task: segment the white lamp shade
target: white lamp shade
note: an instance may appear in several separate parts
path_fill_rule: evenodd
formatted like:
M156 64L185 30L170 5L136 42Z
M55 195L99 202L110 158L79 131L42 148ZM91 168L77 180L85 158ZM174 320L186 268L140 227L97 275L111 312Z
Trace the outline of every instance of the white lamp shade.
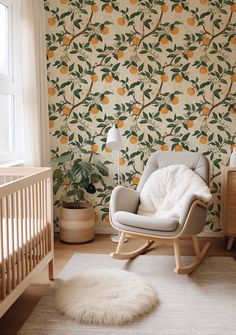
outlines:
M116 125L113 125L111 129L108 132L106 146L112 150L120 150L122 146L122 138L119 129L114 126Z

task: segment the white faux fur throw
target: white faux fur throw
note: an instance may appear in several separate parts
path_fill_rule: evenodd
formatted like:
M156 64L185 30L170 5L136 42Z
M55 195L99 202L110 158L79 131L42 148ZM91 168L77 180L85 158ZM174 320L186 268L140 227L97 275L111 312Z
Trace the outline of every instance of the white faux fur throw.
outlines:
M140 204L138 210L138 214L141 215L154 216L152 215L180 218L184 211L186 202L192 197L194 196L206 203L210 201L212 197L209 188L202 178L185 165L172 165L167 167L159 169L152 173L146 182L140 194Z

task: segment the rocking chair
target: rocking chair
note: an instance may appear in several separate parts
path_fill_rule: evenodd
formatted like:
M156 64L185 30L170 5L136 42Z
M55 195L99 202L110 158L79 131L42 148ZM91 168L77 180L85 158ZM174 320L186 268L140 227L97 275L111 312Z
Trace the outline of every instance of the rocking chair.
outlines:
M183 207L183 213L180 218L158 218L158 216L145 216L137 214L140 203L140 194L150 175L157 170L174 165L184 165L202 178L199 178L205 182L206 186L209 185L209 163L206 157L198 153L186 152L182 153L157 151L150 156L145 168L139 184L136 190L126 188L122 186L116 186L112 193L110 203L110 221L112 226L120 232L120 238L115 252L110 255L117 259L131 259L147 251L156 241L169 242L173 243L176 267L174 271L179 274L190 274L197 268L204 258L211 244L207 242L201 250L197 236L204 228L209 202L204 202L193 194L187 198L186 202ZM195 250L196 258L193 263L186 266L181 266L180 239L191 239ZM147 241L139 248L130 252L122 252L123 245L126 238L133 238Z

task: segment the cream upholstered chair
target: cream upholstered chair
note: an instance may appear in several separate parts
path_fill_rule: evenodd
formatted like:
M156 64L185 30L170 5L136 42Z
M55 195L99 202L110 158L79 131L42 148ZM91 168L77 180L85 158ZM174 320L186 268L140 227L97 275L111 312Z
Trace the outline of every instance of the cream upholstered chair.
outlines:
M186 152L182 153L157 151L150 156L145 168L139 184L136 190L126 188L122 186L116 186L112 193L110 203L110 221L112 226L121 233L119 242L117 246L116 252L112 253L111 256L118 259L128 259L133 258L147 250L155 241L173 242L176 266L175 272L182 274L193 272L202 261L211 243L206 243L201 251L197 236L204 228L209 203L205 203L199 199L193 194L189 197L184 205L183 214L176 222L176 218L164 218L160 221L156 216L147 216L137 215L137 211L140 203L140 194L150 175L156 170L173 165L184 165L193 170L208 186L209 182L209 163L206 157L198 153ZM191 239L195 250L196 258L192 264L184 267L181 266L180 247L180 239ZM139 248L131 252L122 252L123 243L126 237L146 240L146 242Z

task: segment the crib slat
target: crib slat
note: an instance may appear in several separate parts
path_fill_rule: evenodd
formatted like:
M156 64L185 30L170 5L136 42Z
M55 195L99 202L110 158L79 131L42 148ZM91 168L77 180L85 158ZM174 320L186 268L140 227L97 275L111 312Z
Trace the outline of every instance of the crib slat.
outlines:
M36 202L35 200L36 208L36 231L37 247L37 263L39 262L40 258L40 230L39 213L39 183L36 183Z
M46 234L45 240L46 254L47 254L49 250L48 247L48 233L47 218L47 200L48 202L47 189L46 180L44 180L44 184L45 190L44 188L45 196L45 211L44 215L45 229L45 236Z
M19 224L21 228L20 241L21 247L19 251L20 256L21 270L21 279L23 280L25 277L26 259L25 260L26 255L25 244L26 239L24 239L25 228L23 224L23 217L24 203L24 199L23 190L20 190L19 193Z
M2 199L0 199L0 248L1 256L0 260L1 268L1 299L4 300L6 295L6 290L5 273L5 265L4 248L4 242L5 242L3 238L3 208Z
M44 224L45 216L45 195L44 180L43 180L41 184L42 189L41 193L42 207L42 237L43 251L43 255L44 257L46 252L45 243L45 222Z
M13 200L14 195L12 194L11 193L9 198L10 204L9 203L10 210L10 217L11 233L11 254L10 256L11 260L11 264L12 284L11 286L13 290L16 286L16 282L15 265L15 232L14 213L14 209L13 204L14 198Z
M20 263L20 230L19 213L19 198L18 193L20 192L16 192L15 195L15 202L14 206L15 210L16 226L16 238L17 242L16 259L16 265L17 279L17 283L18 285L21 279L21 275L20 270L21 270Z
M27 191L28 193L27 187L23 189L24 193L24 199L23 204L24 212L23 216L24 218L23 223L25 230L25 250L26 248L25 256L24 256L26 260L26 275L28 275L30 267L29 260L29 249L28 236L29 232L28 221L28 214L27 197Z
M6 275L7 279L6 286L6 292L8 295L11 291L11 287L10 283L11 279L10 274L10 261L9 240L10 236L9 235L9 197L7 196L8 197L4 197L4 210L6 221Z

